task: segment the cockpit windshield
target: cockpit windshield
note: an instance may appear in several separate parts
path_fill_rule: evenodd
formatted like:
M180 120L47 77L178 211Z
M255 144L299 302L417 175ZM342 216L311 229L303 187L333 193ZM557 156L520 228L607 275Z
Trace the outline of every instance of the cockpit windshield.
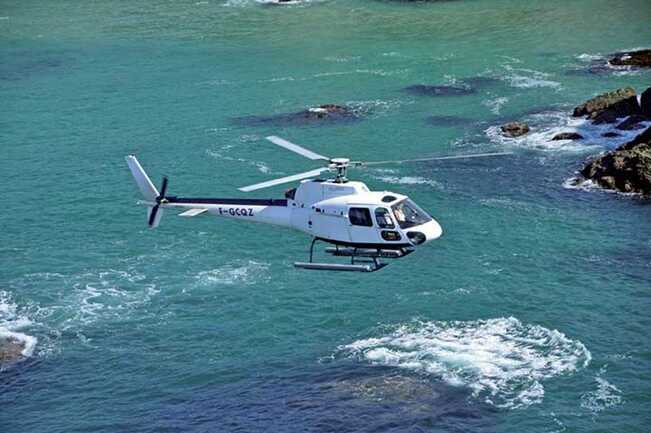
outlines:
M414 202L409 199L405 199L391 207L396 220L401 228L405 229L424 224L432 220L432 218L424 211L417 206Z

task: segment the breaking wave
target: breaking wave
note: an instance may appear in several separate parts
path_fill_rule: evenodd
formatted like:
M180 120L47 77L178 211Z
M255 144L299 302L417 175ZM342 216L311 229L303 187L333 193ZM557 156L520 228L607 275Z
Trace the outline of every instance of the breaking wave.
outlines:
M536 325L527 325L512 317L464 322L429 322L415 321L409 324L399 326L390 334L377 338L362 339L338 348L342 354L375 364L411 370L441 379L450 385L470 387L473 396L495 406L505 408L518 408L541 402L544 395L543 380L573 372L588 365L592 355L580 341L568 338L563 333Z
M524 121L530 125L532 131L519 137L505 137L500 130L500 125L491 126L485 130L486 135L493 143L505 146L513 146L545 151L562 151L581 152L603 148L610 149L630 140L640 133L640 130L615 130L618 136L613 138L602 136L608 132L613 132L615 124L594 125L589 120L573 117L565 111L547 111L533 114L525 117ZM555 135L564 132L577 132L584 138L577 140L551 140ZM650 122L642 122L641 125L646 127Z

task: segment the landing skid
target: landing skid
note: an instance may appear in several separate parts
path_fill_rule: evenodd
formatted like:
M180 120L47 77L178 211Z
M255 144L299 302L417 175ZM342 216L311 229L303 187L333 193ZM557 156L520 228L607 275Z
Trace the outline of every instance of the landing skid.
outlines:
M360 272L376 272L389 264L380 262L379 258L399 258L409 254L414 251L411 249L391 250L345 247L338 246L326 248L326 252L338 257L351 257L350 264L320 263L313 261L313 255L314 245L320 239L314 238L311 244L310 251L309 262L295 262L294 266L298 268L313 270L345 271Z

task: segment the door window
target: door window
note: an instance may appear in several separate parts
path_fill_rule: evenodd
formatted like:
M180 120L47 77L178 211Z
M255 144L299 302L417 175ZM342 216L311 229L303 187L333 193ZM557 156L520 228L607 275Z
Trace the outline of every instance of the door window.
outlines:
M349 219L351 224L353 225L371 227L373 226L373 222L372 222L370 210L367 208L349 208Z
M394 228L394 224L390 216L390 212L385 208L376 208L375 213L376 222L380 228Z

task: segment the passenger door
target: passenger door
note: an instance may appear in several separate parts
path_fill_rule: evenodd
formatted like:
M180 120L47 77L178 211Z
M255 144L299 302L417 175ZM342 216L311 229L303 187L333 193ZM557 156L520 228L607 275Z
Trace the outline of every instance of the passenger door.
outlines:
M349 227L349 231L351 242L356 243L365 243L376 244L381 242L379 236L377 228L374 225L370 209L366 207L350 207L348 213Z

